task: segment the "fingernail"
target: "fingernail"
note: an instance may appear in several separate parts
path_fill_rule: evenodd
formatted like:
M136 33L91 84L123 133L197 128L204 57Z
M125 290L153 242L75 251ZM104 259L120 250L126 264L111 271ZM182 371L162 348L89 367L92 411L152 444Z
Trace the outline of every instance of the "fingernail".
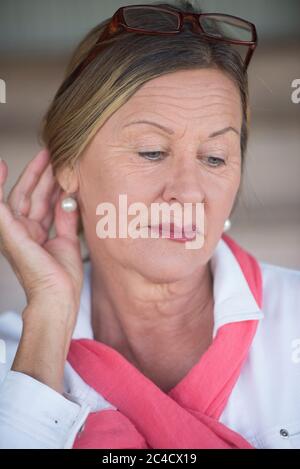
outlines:
M13 210L13 213L16 218L19 218L21 215L20 211L18 210Z
M14 209L14 214L18 219L22 214L23 203L25 198L24 194L23 194L20 199L18 204L15 210Z

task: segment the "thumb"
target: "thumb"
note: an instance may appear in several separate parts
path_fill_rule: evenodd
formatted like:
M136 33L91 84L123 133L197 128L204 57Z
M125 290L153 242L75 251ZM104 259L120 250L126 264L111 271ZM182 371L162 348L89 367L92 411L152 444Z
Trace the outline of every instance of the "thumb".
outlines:
M78 233L79 219L79 210L78 205L74 211L67 211L62 208L62 203L64 199L71 198L67 193L63 191L58 198L56 202L55 209L55 215L54 213L56 233L57 237L62 237L74 240L74 239L78 240L78 236L77 231ZM71 197L76 201L75 197Z

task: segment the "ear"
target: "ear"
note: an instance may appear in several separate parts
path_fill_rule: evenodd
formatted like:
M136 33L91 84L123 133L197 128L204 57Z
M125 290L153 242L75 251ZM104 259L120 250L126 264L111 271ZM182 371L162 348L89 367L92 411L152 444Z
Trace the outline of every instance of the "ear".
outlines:
M65 192L72 193L76 193L78 189L79 185L78 177L77 173L75 169L68 165L68 166L65 167L57 171L56 178L59 184Z

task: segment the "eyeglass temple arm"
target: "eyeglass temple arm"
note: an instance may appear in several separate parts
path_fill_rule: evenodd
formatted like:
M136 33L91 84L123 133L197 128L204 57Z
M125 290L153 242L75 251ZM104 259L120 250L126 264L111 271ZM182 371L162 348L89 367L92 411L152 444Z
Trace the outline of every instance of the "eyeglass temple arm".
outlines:
M244 62L244 67L245 71L247 69L250 62L252 56L255 50L257 44L251 44L253 45L249 45L249 48L246 56Z

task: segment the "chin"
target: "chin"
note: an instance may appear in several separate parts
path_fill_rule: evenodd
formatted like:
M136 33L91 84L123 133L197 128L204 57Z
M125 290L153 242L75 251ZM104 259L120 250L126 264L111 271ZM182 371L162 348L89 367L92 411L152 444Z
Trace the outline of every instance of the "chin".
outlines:
M132 253L132 259L136 260L130 263L132 267L142 275L155 283L174 282L189 276L196 272L199 266L203 264L203 254L202 249L192 250L186 249L182 243L175 246L162 245L154 247L153 245L143 249L139 247L138 252ZM176 243L172 241L168 241L168 243Z

